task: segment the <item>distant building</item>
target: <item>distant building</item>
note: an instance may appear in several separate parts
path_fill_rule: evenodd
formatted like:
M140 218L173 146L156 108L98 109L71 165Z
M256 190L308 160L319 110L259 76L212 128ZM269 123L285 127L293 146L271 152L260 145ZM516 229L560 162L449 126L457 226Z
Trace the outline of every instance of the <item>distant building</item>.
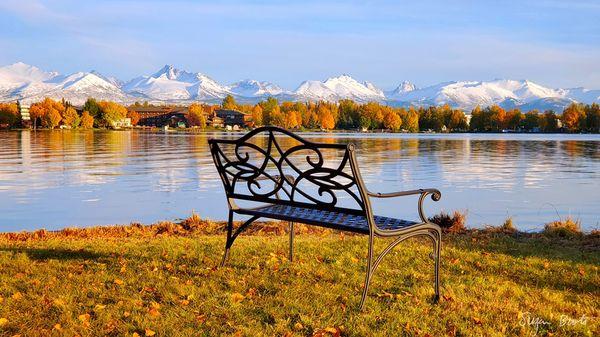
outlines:
M32 123L29 110L30 110L30 105L23 105L18 102L18 106L20 115L21 122L23 127L30 127Z
M132 126L131 122L131 118L123 118L113 123L112 127L117 128L128 128Z
M230 127L234 128L235 126L240 127L245 127L251 124L252 119L251 115L235 110L220 109L215 111L216 117L221 119L224 127L230 126Z
M129 107L128 110L137 112L141 116L137 125L158 127L167 126L178 126L180 122L186 122L187 108L181 107Z

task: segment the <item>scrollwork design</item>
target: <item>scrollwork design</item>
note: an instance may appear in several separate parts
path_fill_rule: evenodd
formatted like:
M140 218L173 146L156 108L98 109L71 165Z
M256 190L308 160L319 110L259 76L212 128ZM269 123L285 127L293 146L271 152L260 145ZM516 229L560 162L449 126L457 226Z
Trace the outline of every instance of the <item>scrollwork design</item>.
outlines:
M357 204L353 208L364 209L364 204L357 191L357 182L349 164L349 155L348 146L341 144L327 144L313 143L283 129L272 127L263 127L255 130L236 140L211 140L211 152L224 183L227 196L233 198L254 197L260 201L278 203L281 199L297 203L299 199L319 207L338 207L341 196L348 197ZM326 159L323 153L326 150L336 151L332 166ZM296 144L286 149L280 142L283 136L296 142ZM266 145L258 145L252 142L255 136L266 135ZM228 146L233 148L233 155L229 155L223 150ZM245 187L242 192L241 184ZM305 158L297 162L300 157Z

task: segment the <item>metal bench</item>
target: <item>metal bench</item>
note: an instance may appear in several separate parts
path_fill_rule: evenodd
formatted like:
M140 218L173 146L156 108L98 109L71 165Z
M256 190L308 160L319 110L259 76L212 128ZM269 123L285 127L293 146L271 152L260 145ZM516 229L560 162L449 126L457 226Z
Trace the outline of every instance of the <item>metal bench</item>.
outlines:
M441 228L428 220L423 211L423 202L429 194L435 202L440 199L441 193L436 189L422 189L389 193L373 193L366 188L361 177L354 145L321 143L310 142L284 129L273 127L260 127L235 140L209 139L209 145L213 159L224 186L229 209L226 244L221 266L225 264L231 247L237 236L258 218L267 218L289 222L289 260L293 260L294 222L326 227L338 230L368 235L369 241L365 283L359 309L363 308L372 276L383 257L402 241L415 236L424 236L430 238L433 245L435 302L439 301L439 273L441 242ZM418 209L420 221L412 221L374 215L369 198L388 198L419 194ZM395 238L374 260L374 241L376 237ZM248 220L234 230L233 223L234 214L249 216Z

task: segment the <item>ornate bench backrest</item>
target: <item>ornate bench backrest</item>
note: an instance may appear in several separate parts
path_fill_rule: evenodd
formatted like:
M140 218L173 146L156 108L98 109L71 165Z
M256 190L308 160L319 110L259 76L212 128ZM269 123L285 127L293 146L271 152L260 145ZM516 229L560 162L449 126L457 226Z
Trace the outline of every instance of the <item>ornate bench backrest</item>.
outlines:
M223 183L227 197L235 205L235 200L246 200L265 203L293 205L317 209L343 211L348 213L364 215L366 211L365 198L367 198L356 162L353 144L312 143L284 129L273 127L263 127L254 130L236 140L214 139L209 140L212 156Z

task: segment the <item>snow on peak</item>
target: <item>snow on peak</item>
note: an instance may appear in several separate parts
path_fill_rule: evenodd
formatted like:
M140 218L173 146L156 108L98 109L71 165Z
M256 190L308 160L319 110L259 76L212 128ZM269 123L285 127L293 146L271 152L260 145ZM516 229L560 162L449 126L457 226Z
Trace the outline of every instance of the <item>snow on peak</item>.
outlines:
M234 94L244 97L273 96L283 93L283 89L276 85L269 82L246 79L232 84L227 88Z
M315 81L304 81L295 92L296 95L303 96L309 99L322 99L326 100L353 99L358 101L381 100L385 97L382 91L369 82L360 83L349 75L344 74L339 76L328 78L325 82Z

